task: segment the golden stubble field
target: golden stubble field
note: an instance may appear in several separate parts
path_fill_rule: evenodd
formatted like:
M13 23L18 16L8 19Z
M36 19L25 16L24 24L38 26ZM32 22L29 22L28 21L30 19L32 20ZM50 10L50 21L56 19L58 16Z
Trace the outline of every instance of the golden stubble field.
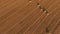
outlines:
M0 0L0 34L60 34L60 0Z

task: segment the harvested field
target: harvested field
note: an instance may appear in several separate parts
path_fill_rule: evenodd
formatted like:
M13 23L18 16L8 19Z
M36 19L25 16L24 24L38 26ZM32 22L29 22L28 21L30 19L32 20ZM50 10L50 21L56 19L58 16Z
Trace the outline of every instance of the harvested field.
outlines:
M60 34L60 0L0 0L0 34Z

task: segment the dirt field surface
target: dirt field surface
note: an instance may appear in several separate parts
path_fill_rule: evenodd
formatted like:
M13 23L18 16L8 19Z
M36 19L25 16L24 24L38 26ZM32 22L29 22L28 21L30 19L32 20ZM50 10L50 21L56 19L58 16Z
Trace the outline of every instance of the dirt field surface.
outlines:
M0 0L0 34L60 34L60 0Z

